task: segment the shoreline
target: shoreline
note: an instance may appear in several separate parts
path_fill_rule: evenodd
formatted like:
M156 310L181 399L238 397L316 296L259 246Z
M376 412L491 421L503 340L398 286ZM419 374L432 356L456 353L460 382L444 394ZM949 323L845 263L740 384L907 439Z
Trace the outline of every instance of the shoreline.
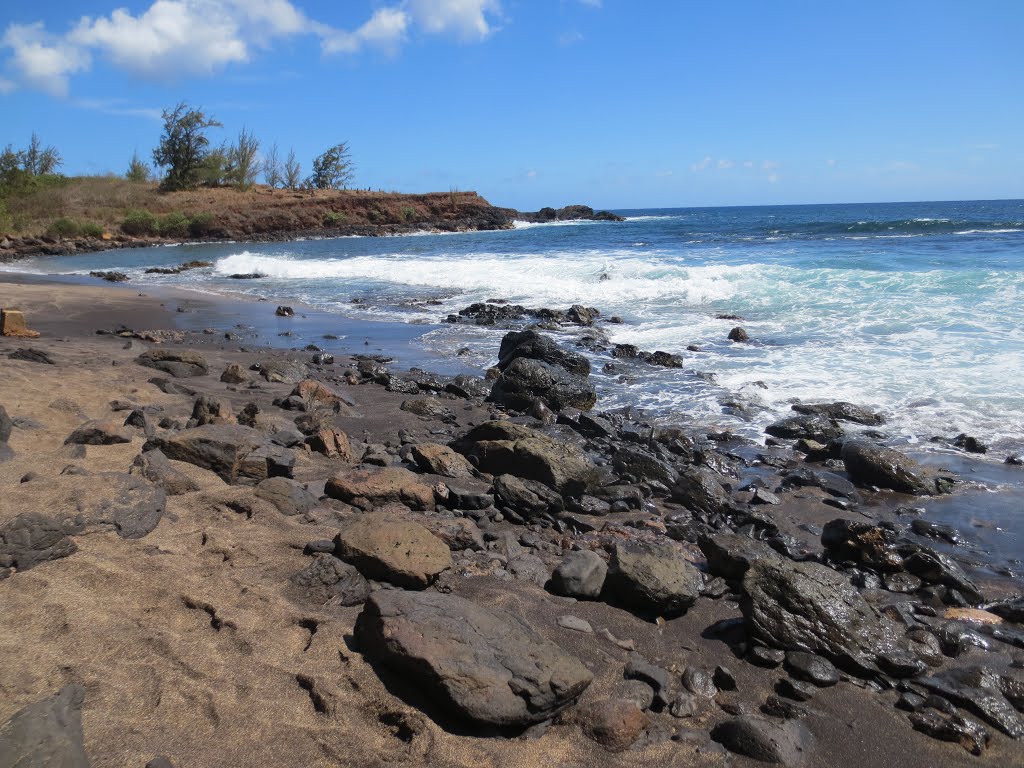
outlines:
M0 723L63 686L82 722L77 741L96 764L140 764L164 754L176 765L234 766L256 754L275 765L372 764L383 750L399 765L492 766L536 764L635 766L726 762L725 749L741 749L722 732L748 720L772 743L795 739L805 767L882 768L896 755L908 767L1012 765L1020 742L1000 731L998 715L969 713L989 733L981 759L912 728L900 698L972 662L1013 680L1024 628L992 613L957 614L963 603L988 605L1020 591L1012 562L985 569L972 545L952 545L930 515L907 509L958 498L875 491L822 456L813 461L788 445L761 446L698 427L655 427L620 416L532 406L528 414L483 399L492 382L389 367L373 357L313 361L314 351L258 347L223 335L251 310L272 313L271 303L192 300L177 292L145 297L126 287L0 281L0 304L18 295L38 339L0 338L0 400L11 420L0 471L0 653ZM770 565L799 592L803 569L814 568L830 600L850 601L864 624L836 626L830 641L863 655L860 667L836 669L844 653L796 654L789 619L769 638L742 607L748 599L770 612L780 607L742 573ZM458 685L436 694L405 655L425 653L441 681L450 674L446 653L464 643L475 651L458 662L462 674L505 680L525 654L581 679L550 698L530 692L537 709L500 708L500 692L477 699ZM939 640L900 639L902 667L877 667L870 633L896 627L907 621L911 638L978 637L988 651L968 644L953 657L937 652ZM375 611L389 600L408 601L410 626L427 644L384 653ZM74 509L46 550L14 550L6 530ZM939 573L876 570L878 555L903 562L910 551L951 558ZM606 589L586 592L584 572L556 587L555 573L581 558L596 565ZM108 333L122 323L140 331L172 331L159 343ZM832 681L810 685L802 671L806 656ZM851 535L838 545L822 533L839 518ZM265 458L221 461L218 456L237 450ZM189 441L206 435L212 448L190 453ZM432 624L434 604L456 621ZM474 621L497 630L462 634ZM139 364L167 358L166 371ZM948 475L907 465L929 479ZM38 349L36 356L8 357L19 349Z

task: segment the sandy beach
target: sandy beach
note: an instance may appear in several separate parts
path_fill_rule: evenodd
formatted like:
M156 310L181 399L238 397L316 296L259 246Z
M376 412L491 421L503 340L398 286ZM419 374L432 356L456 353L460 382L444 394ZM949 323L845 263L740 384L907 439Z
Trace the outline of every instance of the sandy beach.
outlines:
M10 427L0 469L0 718L0 747L49 750L55 765L142 766L161 756L174 766L555 766L745 766L761 761L810 766L1022 766L1024 685L1019 581L989 569L960 569L937 530L905 510L927 496L882 489L858 476L850 452L810 454L784 440L766 448L692 428L656 428L616 416L538 405L521 410L486 400L493 381L393 370L385 360L268 348L256 339L227 338L246 314L273 315L274 307L170 292L148 297L130 288L58 284L3 276L0 306L20 308L39 339L0 338L0 401ZM817 585L804 603L771 594L770 585L789 583L800 596L809 579ZM932 492L953 475L911 465ZM0 766L28 764L0 749ZM24 737L24 722L36 723L35 743Z

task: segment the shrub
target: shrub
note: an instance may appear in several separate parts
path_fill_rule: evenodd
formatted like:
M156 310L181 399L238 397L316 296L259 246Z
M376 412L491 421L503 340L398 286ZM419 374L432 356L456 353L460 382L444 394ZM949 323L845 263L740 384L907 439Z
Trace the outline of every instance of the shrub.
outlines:
M188 228L189 236L196 238L206 236L212 228L213 222L213 216L208 213L195 214L190 218Z
M403 217L406 221L410 221L416 217L416 212L414 208L408 206L404 206L401 211Z
M183 212L172 212L162 217L159 222L159 233L165 237L185 237L189 236L190 220Z
M81 231L81 223L75 219L69 218L59 218L51 223L47 228L46 233L51 236L64 237L73 237L79 235Z
M122 232L131 236L151 236L157 234L159 228L157 219L153 214L147 211L133 210L128 212L121 225Z
M344 225L347 221L347 217L345 213L341 212L329 211L323 216L323 225L326 227L334 227Z

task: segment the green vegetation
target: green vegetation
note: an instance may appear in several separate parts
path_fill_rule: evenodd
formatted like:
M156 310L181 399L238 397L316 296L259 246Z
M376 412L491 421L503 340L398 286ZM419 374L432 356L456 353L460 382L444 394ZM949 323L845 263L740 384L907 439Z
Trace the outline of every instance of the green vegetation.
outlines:
M307 180L308 186L317 189L345 189L354 177L354 166L352 162L349 147L345 141L331 147L314 159L312 175Z
M149 167L140 159L137 151L134 151L128 169L125 174L125 178L131 182L140 183L146 183L150 181L151 172Z
M323 225L326 227L337 227L347 224L348 218L343 212L328 211L323 218Z
M163 111L164 128L158 146L153 153L154 161L158 167L167 168L167 173L161 183L161 189L168 191L194 189L204 179L204 171L209 172L208 161L212 153L208 148L210 143L206 133L207 128L222 126L217 121L200 110L189 108L186 103L182 102L172 109Z
M58 237L102 237L105 229L97 223L64 217L56 220L50 224L46 231L47 235Z
M401 210L402 217L407 221L413 220L416 216L416 212L414 208L408 206L404 206Z

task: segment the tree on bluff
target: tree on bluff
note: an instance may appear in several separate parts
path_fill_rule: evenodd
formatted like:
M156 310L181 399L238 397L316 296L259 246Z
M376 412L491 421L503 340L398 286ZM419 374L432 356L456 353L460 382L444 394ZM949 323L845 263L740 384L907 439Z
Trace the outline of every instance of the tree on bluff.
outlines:
M208 154L209 141L205 131L212 127L222 127L220 123L200 110L191 108L184 101L172 109L163 111L164 129L158 146L153 153L154 162L159 167L168 169L160 188L167 191L196 188L202 179L202 170Z
M328 149L313 160L313 171L307 182L310 187L318 189L345 189L354 177L355 167L351 159L349 147L347 142L342 142Z

